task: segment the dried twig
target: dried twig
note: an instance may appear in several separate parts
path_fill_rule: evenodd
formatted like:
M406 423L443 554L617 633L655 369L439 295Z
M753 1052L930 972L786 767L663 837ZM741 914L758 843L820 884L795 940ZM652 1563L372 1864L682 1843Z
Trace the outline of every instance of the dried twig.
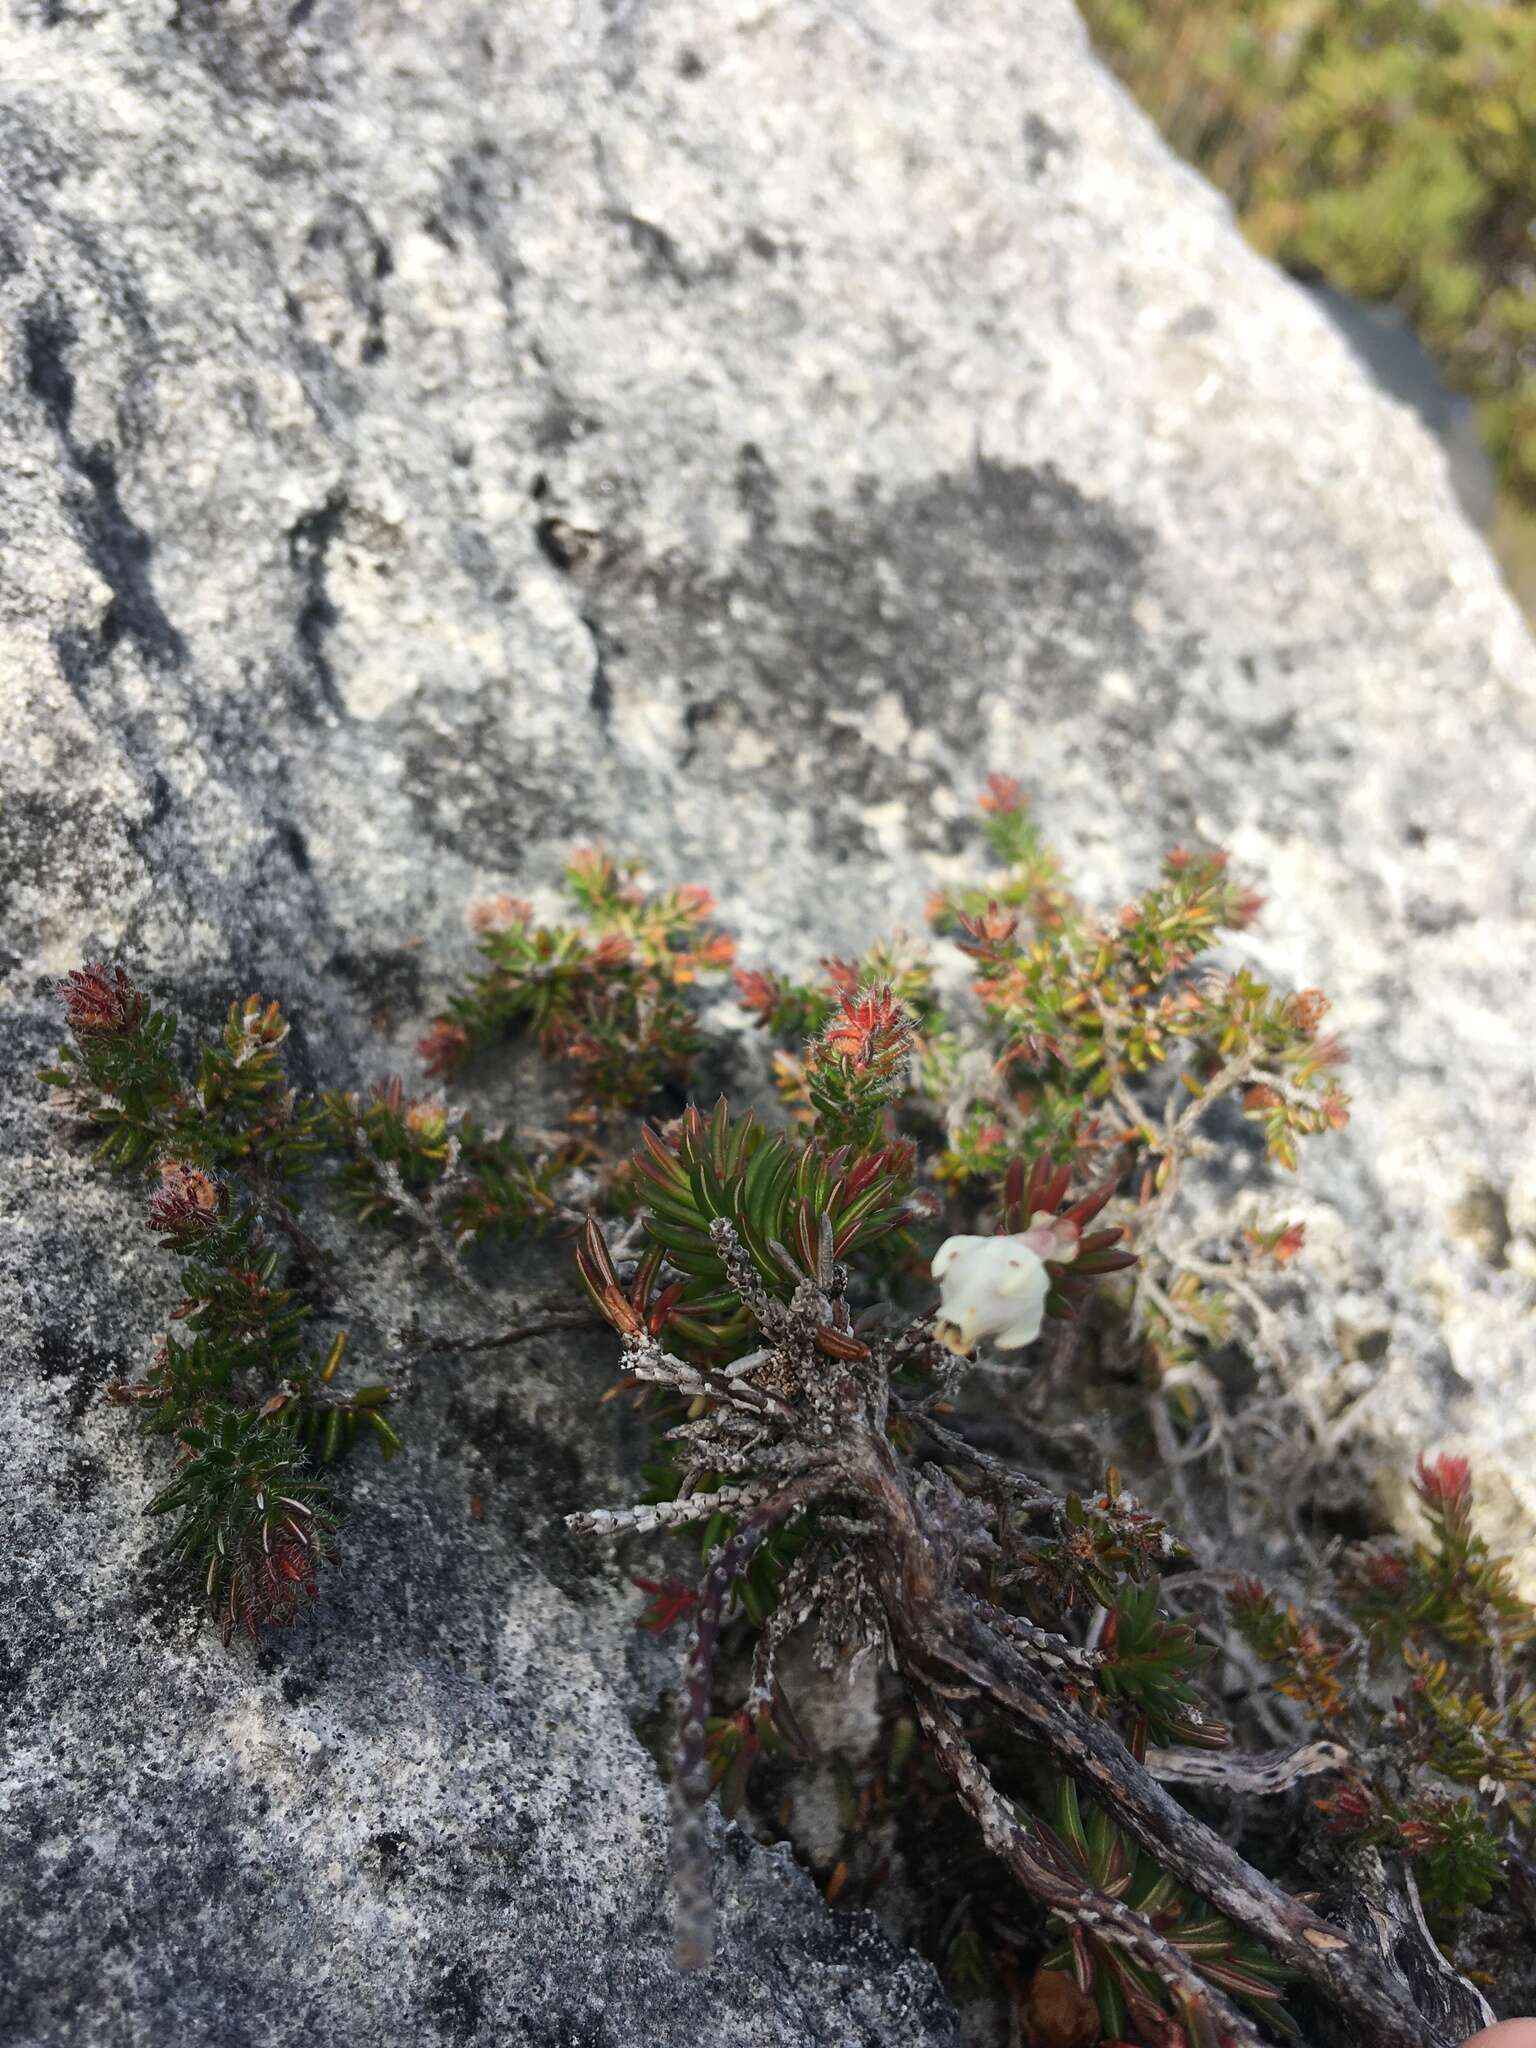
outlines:
M534 1322L514 1326L493 1335L477 1338L462 1338L450 1335L427 1340L417 1347L421 1353L455 1353L470 1354L511 1347L539 1337L567 1330L598 1330L606 1327L591 1310L575 1309L551 1313Z

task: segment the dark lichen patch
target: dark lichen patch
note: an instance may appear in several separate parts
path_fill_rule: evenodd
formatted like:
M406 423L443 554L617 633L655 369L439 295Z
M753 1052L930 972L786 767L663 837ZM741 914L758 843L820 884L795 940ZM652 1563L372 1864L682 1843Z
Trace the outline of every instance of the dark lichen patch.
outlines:
M33 1352L36 1373L44 1381L68 1380L66 1408L71 1423L79 1424L108 1380L128 1370L126 1355L116 1350L101 1350L88 1345L73 1332L48 1325L40 1333Z
M184 1578L166 1554L162 1538L154 1536L141 1547L124 1590L124 1607L128 1615L142 1623L149 1635L170 1646L180 1646L203 1634L214 1644L218 1639L203 1611L188 1606Z
M46 414L69 466L88 489L71 493L69 501L86 556L112 594L96 633L96 658L104 657L127 638L146 661L158 666L179 666L186 658L185 642L162 608L150 577L153 541L126 509L120 487L117 450L106 442L82 443L74 431L76 384L69 357L79 338L68 310L52 300L41 300L29 310L23 325L27 389Z
M132 846L135 834L118 807L104 799L94 784L90 745L60 731L55 746L53 779L46 789L9 791L0 811L0 916L4 921L4 939L18 947L30 942L17 904L20 897L46 887L50 902L86 924L99 907L99 889L78 850L89 845L99 857ZM83 687L89 693L93 672L88 658L83 669Z
M1032 109L1025 117L1022 130L1028 174L1032 180L1038 180L1073 155L1075 146L1072 139Z
M62 1470L53 1476L54 1497L64 1509L79 1510L89 1506L98 1492L102 1477L102 1467L99 1461L86 1455L77 1453L70 1457Z
M542 1512L558 1515L576 1509L581 1503L585 1481L583 1462L569 1441L525 1420L511 1394L499 1389L489 1401L469 1393L455 1396L447 1404L444 1415L445 1433L440 1452L445 1459L460 1459L467 1444L475 1464L490 1483L526 1500L534 1490ZM515 1506L510 1511L521 1527L526 1510Z
M464 845L473 843L487 870L517 874L530 844L583 836L591 827L576 788L544 788L513 806L506 801L509 751L516 743L504 719L479 702L464 709L449 730L412 733L404 742L401 787L418 827L430 845L457 855Z
M327 637L340 617L327 591L327 555L349 508L347 494L339 488L329 493L323 503L294 522L287 531L289 559L300 581L300 597L294 632L312 685L315 708L336 717L345 709L327 646Z
M369 1853L375 1861L379 1881L386 1885L394 1883L407 1873L411 1863L413 1844L410 1836L406 1832L385 1830L372 1835L368 1845Z
M67 358L78 337L68 314L54 304L43 302L30 309L23 324L27 390L41 403L53 427L60 437L70 433L75 395L74 378Z
M466 2044L476 2040L486 2016L488 1981L486 1973L461 1957L445 1964L426 2000L428 2012L445 2027L444 2039L455 2044Z
M1181 650L1154 651L1134 614L1146 584L1150 539L1047 467L1026 469L981 459L967 469L885 497L868 486L853 505L822 510L798 539L781 532L771 454L744 443L735 465L735 492L751 523L751 543L724 576L679 556L653 557L619 531L606 536L602 556L576 568L588 627L622 643L626 666L645 674L659 667L683 676L690 772L718 764L728 780L731 745L747 729L773 757L754 777L793 780L813 756L826 787L907 800L907 826L921 842L943 852L958 850L967 828L932 809L932 764L871 734L866 679L896 699L911 731L933 730L933 704L943 702L947 731L985 730L988 706L1000 693L1026 704L1047 723L1077 717L1109 667L1138 676L1134 700L1108 708L1099 738L1106 755L1142 752L1173 709ZM815 819L818 849L828 860L855 859L867 850L860 804L852 798L821 805ZM728 644L718 630L727 615L734 623Z
M423 1006L423 967L417 952L402 950L365 953L340 950L329 955L326 971L347 988L353 1001L365 1011L372 1029L388 1033L401 1017L419 1016Z
M1477 1181L1467 1188L1451 1207L1447 1221L1452 1235L1470 1247L1486 1264L1495 1269L1506 1268L1512 1233L1507 1204L1499 1190L1486 1181Z
M329 1673L328 1663L323 1657L315 1656L307 1661L302 1669L285 1670L278 1683L284 1703L291 1707L301 1705L320 1696Z

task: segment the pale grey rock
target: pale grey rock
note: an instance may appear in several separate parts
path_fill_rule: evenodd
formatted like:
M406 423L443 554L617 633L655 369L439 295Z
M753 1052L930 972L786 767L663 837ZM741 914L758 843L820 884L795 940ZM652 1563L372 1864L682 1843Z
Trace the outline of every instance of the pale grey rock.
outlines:
M1451 388L1401 312L1391 305L1363 302L1320 281L1305 288L1367 366L1378 383L1389 395L1414 411L1446 451L1452 483L1465 514L1481 532L1491 529L1497 509L1497 473L1480 434L1475 403Z
M125 1193L99 1186L31 1081L55 1034L49 980L85 955L114 954L202 1021L235 989L281 993L301 1020L307 1070L337 1081L399 1061L467 951L463 904L490 887L540 888L572 841L597 834L723 896L753 957L862 945L965 866L971 796L987 767L1018 773L1088 887L1115 901L1174 837L1226 842L1273 898L1248 955L1279 978L1328 986L1355 1054L1356 1123L1309 1166L1298 1203L1318 1252L1307 1342L1320 1404L1355 1390L1384 1464L1429 1444L1474 1452L1507 1536L1525 1541L1536 1499L1531 983L1536 657L1420 426L1373 391L1323 316L1265 266L1096 67L1063 0L558 1L532 9L460 0L14 0L0 28L0 637L5 1306L13 1735L6 1770L5 2038L19 2042L931 2042L950 2038L930 1977L819 1907L806 1882L757 1854L723 1850L728 1947L715 1976L681 1983L666 1964L661 1799L629 1722L657 1680L632 1643L620 1571L548 1535L552 1512L628 1482L588 1408L604 1362L561 1352L432 1384L400 1490L362 1476L354 1571L335 1575L322 1632L283 1644L270 1668L218 1648L146 1591L139 1505L158 1461L93 1394L150 1340L171 1284ZM380 1297L402 1315L413 1276L383 1271ZM1456 1221L1499 1203L1505 1236ZM480 1525L466 1497L502 1461Z

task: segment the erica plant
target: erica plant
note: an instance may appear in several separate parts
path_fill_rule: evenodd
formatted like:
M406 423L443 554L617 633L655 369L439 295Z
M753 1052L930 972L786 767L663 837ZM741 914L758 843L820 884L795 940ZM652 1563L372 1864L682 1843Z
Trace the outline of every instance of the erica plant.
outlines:
M226 1636L284 1625L315 1604L339 1549L350 1451L400 1452L399 1378L362 1365L379 1336L348 1307L336 1222L414 1238L430 1279L471 1299L484 1331L434 1346L499 1351L550 1327L590 1331L653 1430L647 1497L573 1516L579 1530L672 1545L667 1575L644 1579L651 1626L686 1628L672 1785L680 1961L710 1955L709 1796L749 1812L755 1787L805 1758L788 1671L865 1675L881 1735L877 1761L844 1767L843 1841L827 1894L873 1904L899 1842L919 1935L959 1989L991 1996L1033 2048L1212 2048L1320 2024L1371 2048L1433 2048L1483 2017L1477 1992L1448 1964L1525 1869L1536 1819L1535 1618L1473 1525L1471 1472L1447 1457L1420 1466L1424 1541L1375 1540L1300 1557L1259 1521L1282 1442L1317 1464L1270 1290L1305 1269L1305 1232L1281 1211L1200 1202L1245 1120L1278 1173L1349 1115L1320 992L1271 989L1229 950L1262 907L1218 853L1175 849L1142 896L1108 916L1079 902L1012 781L993 777L982 800L987 861L975 884L934 900L930 942L895 937L800 980L771 963L739 967L706 889L647 887L635 866L589 849L566 868L567 921L548 925L510 894L475 912L478 960L426 1031L422 1093L397 1077L305 1095L286 1075L282 1009L251 995L199 1045L116 964L80 969L62 989L69 1040L45 1078L93 1130L99 1159L139 1184L147 1227L179 1266L180 1294L164 1341L110 1396L169 1446L170 1469L147 1505ZM472 1116L452 1093L515 1038L534 1049L571 1102L563 1129L534 1138ZM692 1102L709 998L728 988L773 1052L770 1100ZM496 1299L528 1230L569 1235L574 1290L536 1323L504 1327ZM1362 1885L1397 1930L1390 1956L1343 1910Z

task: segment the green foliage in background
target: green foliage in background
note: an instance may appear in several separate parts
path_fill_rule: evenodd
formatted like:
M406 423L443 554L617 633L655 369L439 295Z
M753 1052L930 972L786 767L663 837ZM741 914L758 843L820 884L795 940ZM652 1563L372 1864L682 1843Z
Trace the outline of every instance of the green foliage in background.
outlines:
M1483 0L1082 0L1082 10L1101 51L1178 149L1232 198L1250 239L1279 262L1365 299L1391 300L1407 315L1452 382L1479 400L1483 432L1510 491L1531 505L1536 499L1536 7Z

